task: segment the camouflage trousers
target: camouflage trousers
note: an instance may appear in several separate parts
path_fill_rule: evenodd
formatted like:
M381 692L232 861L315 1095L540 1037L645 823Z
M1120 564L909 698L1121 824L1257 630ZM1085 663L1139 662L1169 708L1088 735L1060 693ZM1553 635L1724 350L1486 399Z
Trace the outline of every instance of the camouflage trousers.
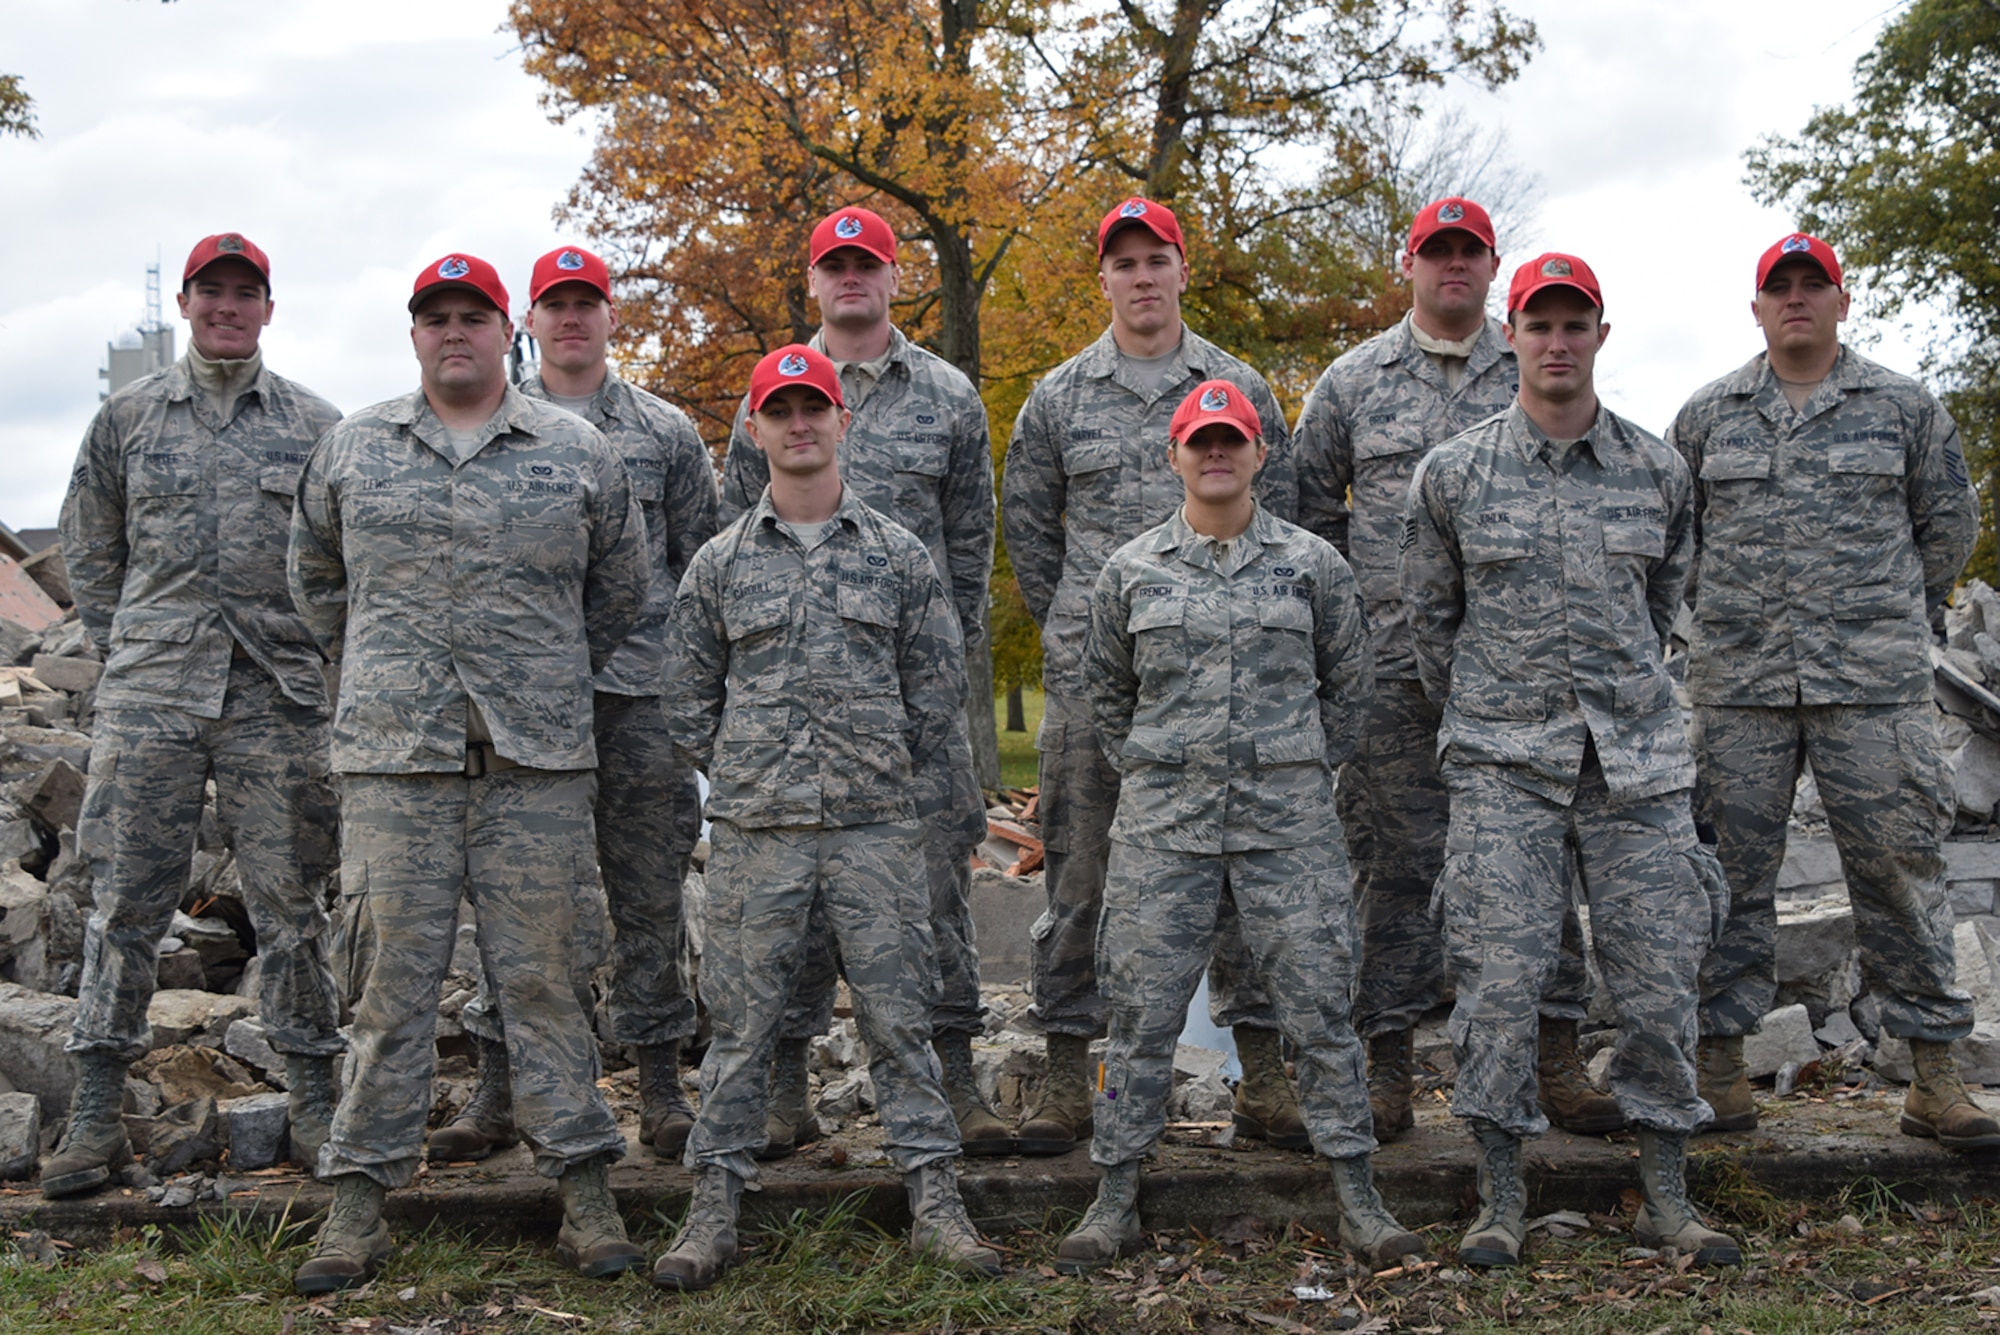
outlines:
M682 892L700 825L700 806L692 772L674 753L657 696L626 696L600 692L594 698L594 732L598 758L595 822L599 866L610 923L609 1036L613 1042L641 1047L682 1042L696 1033L695 1007L683 968L684 929ZM580 915L576 954L581 996L590 996L590 975L604 952L602 923L593 915ZM490 979L482 977L478 994L461 1015L466 1031L493 1042L502 1037ZM826 1005L831 1016L831 980Z
M1974 1022L1973 1003L1956 981L1953 923L1940 844L1953 818L1952 782L1930 700L1906 704L1799 706L1788 708L1696 706L1692 738L1698 767L1697 813L1717 830L1719 856L1733 893L1730 920L1702 966L1700 1026L1704 1033L1733 1037L1754 1030L1775 999L1775 893L1802 759L1810 762L1848 885L1864 976L1880 995L1882 1028L1895 1036L1947 1042L1966 1036Z
M1696 979L1699 964L1727 912L1727 889L1712 853L1697 841L1687 790L1621 801L1610 797L1594 750L1587 747L1575 800L1566 807L1509 782L1494 765L1446 766L1452 804L1446 867L1437 887L1449 968L1458 993L1449 1028L1458 1067L1452 1107L1459 1117L1485 1119L1517 1135L1540 1135L1549 1125L1538 1104L1538 1003L1555 962L1571 885L1579 879L1590 911L1593 953L1620 1021L1610 1068L1610 1090L1629 1122L1669 1132L1691 1132L1711 1115L1695 1091Z
M342 776L342 961L357 990L346 1084L318 1170L321 1178L359 1171L392 1188L407 1185L419 1164L432 1093L438 991L452 955L460 894L469 896L478 914L478 944L485 970L495 980L508 1053L515 1124L533 1149L536 1172L554 1178L571 1164L602 1154L623 1155L626 1141L595 1082L600 1074L596 1043L572 985L578 906L598 894L593 843L594 772L516 768L473 779L447 774Z
M1164 1130L1177 1041L1222 921L1234 918L1256 976L1276 1004L1278 1026L1296 1050L1301 1109L1315 1150L1340 1159L1375 1150L1362 1044L1350 1024L1350 1002L1355 970L1355 923L1346 853L1335 837L1322 845L1207 855L1112 843L1098 948L1099 977L1109 1006L1109 1042L1095 1104L1091 1160L1106 1167L1140 1158L1157 1144Z
M1120 777L1102 752L1087 701L1049 693L1037 742L1039 753L1039 813L1044 844L1047 907L1031 928L1032 1014L1045 1032L1092 1038L1107 1033L1107 1009L1099 990L1096 943L1111 845L1110 829L1118 801ZM1280 1028L1270 1000L1260 986L1240 932L1228 925L1216 935L1209 965L1210 1018L1217 1027Z
M852 996L859 1035L866 1045L888 1156L903 1173L959 1154L957 1127L940 1084L940 1068L929 1042L937 984L918 826L913 822L834 827L743 829L728 821L713 821L710 833L700 990L713 1033L701 1070L701 1109L686 1150L686 1166L721 1165L749 1182L759 1178L754 1152L765 1145L769 1063L815 907L825 916Z
M338 814L328 777L329 723L324 711L291 702L262 668L242 658L232 664L221 718L209 719L168 708L124 706L99 710L77 843L93 874L95 907L88 919L70 1052L108 1051L129 1063L152 1047L146 1012L156 987L157 950L186 889L209 777L216 781L218 819L236 858L245 901L256 934L261 978L259 1005L271 1047L286 1054L327 1055L341 1051L337 995L327 956L327 897L333 875Z
M940 979L939 1000L931 1015L933 1035L960 1032L974 1037L984 1033L985 1008L980 995L979 966L969 902L972 849L959 837L925 826L923 850L930 907L930 921ZM783 1039L807 1039L826 1032L831 1027L839 962L831 931L817 905L809 919L806 949L779 1031Z
M1353 868L1354 901L1360 928L1360 964L1355 999L1355 1029L1365 1038L1411 1028L1444 997L1443 941L1430 908L1437 878L1443 867L1450 802L1436 756L1441 710L1427 700L1414 680L1379 679L1354 758L1341 767L1336 796ZM1587 1014L1589 985L1579 921L1573 907L1566 913L1561 953L1541 1009L1546 1016L1581 1020Z

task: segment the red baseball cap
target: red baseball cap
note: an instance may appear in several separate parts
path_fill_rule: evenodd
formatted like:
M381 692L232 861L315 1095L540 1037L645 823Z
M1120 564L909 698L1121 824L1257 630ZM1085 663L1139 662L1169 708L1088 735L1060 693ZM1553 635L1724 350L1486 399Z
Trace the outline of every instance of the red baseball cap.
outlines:
M1478 238L1490 249L1496 249L1496 235L1489 216L1482 206L1464 197L1450 196L1430 203L1418 212L1412 224L1406 248L1407 253L1415 254L1426 240L1439 231L1462 230Z
M749 411L756 412L773 392L790 385L803 385L819 391L837 407L844 407L838 372L832 361L820 352L802 344L791 344L769 353L758 362L752 373L749 395Z
M531 274L529 297L531 306L551 287L568 282L579 282L592 287L608 300L612 297L607 266L599 257L578 247L567 246L548 252L536 261Z
M1518 267L1510 283L1506 310L1509 314L1522 309L1537 293L1552 287L1570 287L1585 296L1592 305L1602 310L1603 302L1597 278L1586 262L1573 255L1551 252L1539 256Z
M1098 231L1098 255L1101 260L1111 238L1119 230L1129 225L1143 226L1159 239L1180 249L1185 257L1186 248L1181 228L1173 212L1165 206L1139 197L1130 197L1103 216Z
M508 312L508 294L493 266L480 258L454 252L425 267L417 276L408 308L413 314L427 298L443 290L458 289L471 291L486 299L504 315Z
M1805 233L1793 233L1783 238L1764 252L1758 263L1756 276L1758 291L1762 289L1772 271L1779 263L1794 258L1813 262L1818 265L1835 287L1842 286L1842 270L1833 249L1823 240Z
M183 273L183 286L207 265L223 260L234 259L248 262L263 276L268 291L270 277L268 256L260 248L239 233L226 232L208 236L199 241L189 254Z
M809 265L815 265L829 252L844 247L858 248L887 264L897 264L897 239L886 221L873 211L860 207L846 207L832 213L815 227L810 238Z
M1170 421L1169 438L1176 442L1183 442L1203 427L1213 423L1220 423L1234 429L1245 439L1253 442L1262 435L1262 426L1255 407L1240 387L1230 381L1217 379L1200 383L1179 405Z

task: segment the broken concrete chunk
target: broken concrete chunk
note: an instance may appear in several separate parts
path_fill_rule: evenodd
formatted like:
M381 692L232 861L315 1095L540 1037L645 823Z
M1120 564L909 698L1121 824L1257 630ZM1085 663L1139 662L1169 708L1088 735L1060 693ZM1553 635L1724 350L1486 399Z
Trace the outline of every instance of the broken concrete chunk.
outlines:
M229 1152L229 1166L234 1170L252 1170L270 1167L289 1158L289 1115L287 1094L270 1093L222 1101L216 1105L223 1124L222 1139Z
M88 691L94 688L102 674L102 665L84 658L60 657L47 652L35 654L32 663L32 669L37 679L53 689L76 693Z
M41 1131L40 1101L32 1094L20 1092L0 1093L0 1180L13 1181L25 1179L35 1171L40 1149Z
M1744 1054L1749 1076L1754 1079L1774 1075L1789 1062L1803 1063L1817 1059L1821 1052L1814 1036L1807 1008L1800 1003L1773 1011L1764 1017L1758 1030L1745 1037Z

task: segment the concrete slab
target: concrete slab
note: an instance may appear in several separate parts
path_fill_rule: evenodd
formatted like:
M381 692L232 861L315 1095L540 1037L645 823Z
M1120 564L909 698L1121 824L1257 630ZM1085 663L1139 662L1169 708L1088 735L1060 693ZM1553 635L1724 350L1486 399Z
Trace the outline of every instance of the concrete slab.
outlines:
M1864 1176L1892 1184L1913 1199L1952 1200L1990 1194L1998 1157L1959 1156L1896 1131L1901 1089L1851 1097L1764 1099L1758 1132L1698 1138L1692 1158L1697 1191L1738 1171L1781 1198L1818 1200L1832 1197ZM1323 1166L1309 1154L1212 1146L1213 1129L1174 1129L1143 1177L1142 1210L1150 1227L1214 1229L1226 1215L1252 1213L1275 1225L1294 1219L1323 1232L1336 1228L1330 1180ZM228 1175L229 1198L171 1210L147 1201L144 1189L122 1187L81 1199L46 1202L36 1190L0 1191L0 1228L36 1227L77 1243L103 1242L117 1229L148 1224L188 1227L200 1214L248 1211L271 1219L316 1213L331 1201L329 1187L289 1171ZM386 1212L401 1235L438 1221L506 1237L551 1236L560 1217L552 1183L534 1175L528 1150L519 1146L478 1165L427 1167L411 1189L390 1193ZM859 1192L863 1214L890 1229L908 1227L901 1181L881 1155L879 1129L843 1131L793 1159L763 1166L763 1190L743 1197L746 1227L781 1222L797 1209L821 1209ZM1438 1102L1424 1102L1415 1131L1376 1154L1375 1174L1386 1200L1407 1225L1468 1219L1476 1189L1470 1138ZM1097 1173L1082 1149L1051 1159L964 1160L962 1184L972 1215L987 1230L1048 1226L1052 1211L1082 1212L1095 1192ZM1530 1144L1527 1154L1531 1215L1563 1210L1616 1213L1621 1193L1636 1185L1636 1152L1632 1137L1580 1138L1556 1131ZM693 1179L687 1171L638 1147L635 1122L625 1126L633 1151L611 1171L612 1184L628 1219L674 1218L683 1210Z

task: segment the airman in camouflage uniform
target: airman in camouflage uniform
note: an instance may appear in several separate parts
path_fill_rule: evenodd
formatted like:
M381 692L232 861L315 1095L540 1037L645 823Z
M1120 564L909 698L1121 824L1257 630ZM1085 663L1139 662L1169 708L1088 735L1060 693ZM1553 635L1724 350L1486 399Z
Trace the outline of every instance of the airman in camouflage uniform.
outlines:
M760 1174L754 1156L766 1138L766 1082L772 1051L815 910L830 928L854 1001L892 1162L903 1172L915 1221L912 1244L966 1268L997 1274L998 1255L978 1242L956 1189L958 1134L929 1042L938 986L913 779L962 728L966 683L957 622L923 543L843 488L835 453L847 423L837 368L818 350L792 344L761 359L750 381L751 430L771 461L772 479L758 503L698 552L676 596L669 627L666 707L670 730L689 764L709 775L711 836L700 991L714 1032L702 1070L702 1106L685 1157L699 1177L687 1220L653 1271L656 1284L670 1289L703 1289L736 1259L735 1225L741 1189Z
M1757 1125L1742 1056L1742 1036L1757 1026L1774 997L1774 892L1801 762L1811 761L1853 902L1863 970L1879 993L1883 1029L1911 1041L1917 1072L1901 1117L1903 1130L1961 1150L2000 1146L2000 1123L1967 1098L1948 1045L1971 1030L1973 1003L1956 984L1953 925L1940 846L1956 807L1932 703L1931 633L1977 534L1977 508L1954 422L1927 389L1842 347L1837 330L1849 307L1836 255L1822 240L1796 233L1774 244L1760 260L1754 309L1768 350L1696 394L1678 415L1669 436L1696 476L1698 562L1689 671L1702 816L1718 828L1720 857L1734 895L1729 924L1702 967L1700 1075L1719 1130Z
M52 1198L99 1188L132 1154L121 1118L125 1067L152 1047L146 1012L155 989L158 945L181 901L209 776L216 780L219 817L234 850L262 961L260 1007L272 1047L286 1057L295 1156L308 1163L325 1138L334 1095L333 1062L342 1045L325 940L336 812L327 778L328 712L322 661L280 577L294 486L308 450L339 413L326 401L263 367L258 339L271 314L268 258L237 232L207 237L189 254L178 302L191 327L191 350L178 364L113 394L94 419L79 454L61 516L62 541L79 613L105 665L97 691L95 738L77 842L94 873L94 895L69 1051L79 1054L80 1077L62 1150L43 1169L42 1190Z
M1058 1247L1057 1266L1078 1271L1104 1265L1139 1242L1138 1167L1163 1132L1176 1043L1211 949L1221 909L1230 905L1256 969L1299 1056L1300 1089L1313 1146L1334 1163L1344 1242L1377 1267L1424 1249L1389 1216L1373 1186L1369 1156L1374 1149L1362 1048L1349 1022L1355 939L1351 886L1334 797L1334 765L1352 754L1371 688L1369 631L1351 572L1331 545L1257 507L1250 491L1265 454L1256 413L1234 383L1214 379L1195 388L1172 417L1167 458L1186 488L1179 512L1113 554L1094 584L1086 659L1098 736L1122 777L1098 943L1100 985L1110 1008L1109 1041L1098 1092L1091 1156L1106 1172L1090 1213Z
M1412 479L1400 576L1424 692L1442 706L1441 761L1452 800L1446 865L1436 891L1457 999L1449 1026L1458 1065L1452 1111L1469 1122L1480 1145L1481 1213L1458 1253L1468 1265L1516 1265L1524 1236L1521 1138L1547 1129L1537 1098L1535 1015L1556 954L1571 885L1580 878L1590 906L1593 948L1621 1022L1609 1079L1621 1110L1639 1129L1644 1200L1635 1228L1646 1244L1671 1243L1703 1264L1741 1262L1735 1243L1703 1226L1684 1192L1685 1139L1709 1114L1694 1090L1695 975L1728 896L1712 854L1697 841L1688 798L1695 771L1663 650L1693 556L1692 482L1677 454L1597 402L1591 368L1607 331L1597 280L1580 258L1548 253L1521 267L1510 286L1508 331L1522 378L1516 405L1429 453Z
M1089 1129L1091 1103L1085 1067L1089 1040L1105 1032L1106 1012L1095 969L1095 943L1120 778L1096 735L1082 661L1090 595L1098 574L1114 550L1170 517L1183 495L1159 445L1178 403L1201 381L1223 378L1238 386L1256 408L1269 459L1255 483L1258 502L1287 522L1296 512L1297 492L1288 431L1275 397L1259 373L1184 327L1178 310L1189 277L1181 230L1170 209L1135 197L1110 210L1099 226L1099 282L1111 308L1111 325L1098 340L1039 381L1016 420L1002 472L1002 525L1022 597L1043 632L1045 712L1038 736L1041 829L1046 851L1047 910L1032 928L1034 1016L1047 1034L1049 1077L1018 1133L1022 1153L1061 1154ZM1311 1145L1279 1056L1276 1018L1253 977L1238 931L1220 934L1209 981L1212 1019L1233 1029L1245 1072L1235 1105L1238 1129L1293 1149Z
M598 855L613 933L609 1009L611 1039L632 1048L638 1066L642 1140L664 1158L678 1158L694 1121L678 1077L681 1044L695 1034L695 1007L683 970L682 888L701 823L694 776L674 752L660 705L665 626L675 589L693 554L716 530L716 489L713 464L691 421L680 410L620 378L607 363L607 341L617 323L608 270L599 256L568 245L543 255L532 269L527 329L541 344L541 367L519 386L526 397L552 402L598 427L621 457L646 526L652 573L647 609L594 681L594 734L599 764L595 817ZM480 1044L479 1086L456 1119L430 1137L429 1154L439 1160L480 1159L512 1139L505 1052L489 980L483 978L480 992L461 1019ZM579 942L579 958L587 962L602 943L592 938ZM601 925L591 919L583 924L586 938Z
M956 367L910 342L888 318L899 280L895 234L882 218L866 208L846 207L822 220L813 231L806 279L824 323L808 344L835 360L852 421L841 445L841 478L860 500L901 524L922 539L945 583L968 656L987 653L985 630L995 522L990 442L985 408L973 384ZM970 1041L984 1030L978 963L969 904L971 853L986 834L985 805L973 767L969 737L956 734L916 778L942 992L933 1017L933 1036L966 1154L995 1155L1014 1152L1013 1132L983 1102L973 1072ZM779 1157L818 1137L817 1120L806 1103L806 1045L831 1023L836 968L825 923L816 923L775 1050L767 1157ZM724 469L721 512L726 523L755 506L770 478L768 462L749 434L746 406L739 409ZM990 701L969 700L968 708L990 708Z
M1414 219L1400 267L1412 290L1413 309L1399 324L1339 357L1320 377L1302 408L1292 440L1299 474L1299 523L1334 544L1352 564L1373 629L1376 682L1372 709L1354 756L1343 766L1337 793L1353 867L1361 951L1354 1026L1368 1044L1369 1087L1377 1137L1391 1141L1413 1125L1414 1026L1443 997L1443 948L1428 906L1443 860L1450 801L1436 763L1439 711L1422 694L1397 579L1399 543L1410 476L1428 449L1510 405L1518 386L1515 359L1500 322L1486 315L1486 295L1499 266L1492 221L1478 203L1454 195L1426 205ZM1587 978L1580 954L1581 935L1572 909L1565 918L1565 948L1542 1010L1539 1078L1543 1108L1554 1123L1586 1135L1614 1131L1623 1123L1615 1102L1591 1088L1576 1051L1577 1023L1586 1013Z
M334 1207L295 1283L302 1293L326 1292L365 1280L392 1249L381 1213L384 1189L407 1185L418 1165L431 1096L437 992L451 957L461 893L477 907L480 956L498 991L515 1113L541 1175L557 1179L564 1212L558 1247L585 1275L615 1275L644 1257L627 1239L605 1172L626 1144L600 1091L595 1040L572 985L577 914L601 893L595 876L592 675L604 669L646 606L649 572L645 525L618 455L592 425L508 387L503 358L512 334L504 286L486 261L454 253L421 271L410 302L422 389L351 415L321 440L301 480L289 555L291 593L317 639L342 668L331 761L343 778L342 923L355 1002L347 1083L318 1171L337 1185Z

